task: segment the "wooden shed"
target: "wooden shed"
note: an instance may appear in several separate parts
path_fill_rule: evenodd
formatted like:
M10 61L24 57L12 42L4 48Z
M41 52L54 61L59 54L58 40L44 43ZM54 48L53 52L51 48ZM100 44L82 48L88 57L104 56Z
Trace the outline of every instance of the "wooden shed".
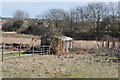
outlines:
M59 39L62 40L60 44L61 47L60 47L63 52L65 51L66 52L70 51L68 50L72 48L72 43L73 39L71 37L63 36L59 36Z
M65 52L69 52L69 49L72 48L72 43L73 39L71 37L63 36L55 36L54 39L54 41L52 41L53 39L53 37L51 37L46 35L42 37L41 38L41 45L50 45L51 47L51 53L55 54L58 53Z

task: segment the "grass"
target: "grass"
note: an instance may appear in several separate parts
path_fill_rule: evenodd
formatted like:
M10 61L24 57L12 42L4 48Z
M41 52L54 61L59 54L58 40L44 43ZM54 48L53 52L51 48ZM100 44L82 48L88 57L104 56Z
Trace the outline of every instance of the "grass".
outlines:
M97 62L94 60L97 58L92 58L90 61L88 57L92 57L92 56L88 54L84 55L78 55L73 54L69 55L62 55L59 57L56 55L40 55L28 56L22 57L18 59L18 58L7 59L3 62L3 66L4 65L2 69L3 71L3 77L8 78L25 78L23 77L30 78L64 78L83 78L117 78L118 74L118 67L117 63L109 62L103 62L105 63ZM71 59L70 56L73 56ZM83 58L84 56L84 60Z
M4 58L7 57L15 56L19 55L17 51L16 53L8 53L4 54Z
M57 73L57 74L52 76L52 77L57 78L64 78L62 77L67 78L83 78L87 76L87 74L83 72L73 72L71 73Z
M10 70L4 70L6 69L2 70L3 73L10 73Z
M4 49L5 52L8 52L12 50ZM0 49L1 52L3 50L1 49Z
M15 53L10 52L12 53L6 53L3 55L3 59L5 60L8 59L6 60L10 59L14 59L19 58L19 52L13 52ZM31 54L24 54L22 53L21 52L20 57L31 56L33 55ZM0 54L1 58L2 56L2 54ZM35 53L34 55L36 55Z

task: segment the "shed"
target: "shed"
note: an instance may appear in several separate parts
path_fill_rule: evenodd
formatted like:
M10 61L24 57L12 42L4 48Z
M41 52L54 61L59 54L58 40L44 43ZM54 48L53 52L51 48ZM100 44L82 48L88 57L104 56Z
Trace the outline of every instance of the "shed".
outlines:
M41 45L47 45L53 46L52 47L51 51L52 49L51 53L57 53L64 52L68 52L71 47L72 49L72 43L73 39L71 37L63 36L64 35L60 36L55 36L55 42L54 40L53 45L51 45L51 42L50 44L52 37L46 35L42 37L41 38Z
M74 40L70 37L64 36L58 36L60 37L58 38L62 40L62 45L61 46L63 50L63 51L68 52L70 48L71 50L72 46L72 42Z

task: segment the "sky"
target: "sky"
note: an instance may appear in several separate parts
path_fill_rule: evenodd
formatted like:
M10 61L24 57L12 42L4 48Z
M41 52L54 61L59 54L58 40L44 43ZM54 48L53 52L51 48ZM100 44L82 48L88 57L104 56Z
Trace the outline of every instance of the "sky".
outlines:
M73 8L77 6L82 6L88 4L90 2L99 2L97 1L102 2L117 2L120 0L55 0L57 1L53 0L2 0L2 2L0 2L0 16L7 17L12 17L16 10L19 10L17 9L22 10L28 12L30 15L30 17L35 17L39 15L44 13L46 10L54 8L61 8L65 10L65 11L71 9L69 8Z
M116 2L120 1L120 0L0 0L0 1L5 2Z
M73 7L80 6L88 4L85 2L80 3L82 2L3 2L2 5L2 14L0 14L0 16L8 17L12 17L16 10L22 10L28 12L30 15L30 17L35 17L41 14L42 14L49 9L56 8L60 8L65 10L66 11L70 9L71 8L75 8Z

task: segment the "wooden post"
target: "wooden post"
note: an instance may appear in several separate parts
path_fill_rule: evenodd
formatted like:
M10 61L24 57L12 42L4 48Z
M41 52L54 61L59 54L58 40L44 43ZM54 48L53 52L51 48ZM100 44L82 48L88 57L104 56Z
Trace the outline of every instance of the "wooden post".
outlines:
M50 45L49 47L49 55L50 53Z
M48 55L49 53L49 46L47 46L47 51L46 49Z
M104 39L102 42L102 46L101 46L103 50L104 48Z
M3 59L4 55L4 43L2 43L2 63L3 61L4 57Z
M116 40L117 39L113 38L112 43L112 47L110 48L114 49L116 47L115 43L116 45Z
M97 42L97 46L100 51L100 46L98 40L95 42Z
M32 44L32 57L34 53L34 46Z
M34 39L33 37L32 39L32 56L33 58L34 50L34 41L33 43Z
M44 53L44 47L46 46L43 46L43 55Z
M20 42L19 49L19 57L20 59L21 51L21 44Z

